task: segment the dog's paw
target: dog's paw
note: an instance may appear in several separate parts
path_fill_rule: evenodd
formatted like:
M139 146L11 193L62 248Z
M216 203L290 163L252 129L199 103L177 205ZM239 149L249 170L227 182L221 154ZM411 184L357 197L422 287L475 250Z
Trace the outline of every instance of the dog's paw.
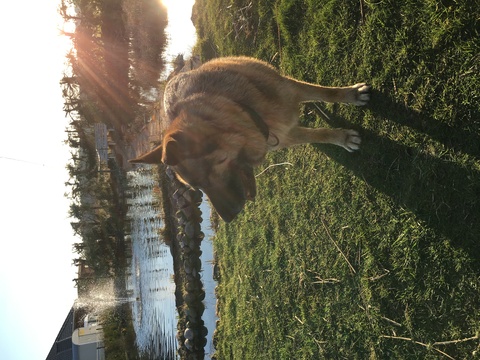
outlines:
M357 131L353 130L342 130L344 134L345 138L344 142L341 146L347 150L347 151L352 152L359 149L360 148L361 140L360 135Z
M365 83L360 83L356 84L351 86L351 87L354 91L354 100L352 103L358 106L362 106L367 104L367 103L370 99L370 91L371 87Z

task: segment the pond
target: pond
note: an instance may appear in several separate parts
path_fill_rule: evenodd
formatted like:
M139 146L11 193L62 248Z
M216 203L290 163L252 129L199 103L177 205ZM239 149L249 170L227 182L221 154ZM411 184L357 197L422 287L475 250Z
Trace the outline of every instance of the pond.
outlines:
M136 300L131 302L134 326L139 349L148 354L150 358L161 359L176 359L177 340L176 339L178 315L175 300L175 290L173 262L169 246L164 243L159 234L163 224L159 217L159 209L154 198L154 192L155 180L148 166L128 173L129 189L128 202L129 208L128 215L131 225L130 234L132 245L132 259L128 273L126 286L131 298ZM201 246L202 254L202 279L205 291L205 310L202 317L208 330L207 343L205 347L205 359L209 359L213 352L212 335L215 329L216 318L215 313L216 300L214 290L216 284L213 278L213 247L210 239L212 234L208 220L203 221L202 226L205 236ZM205 202L200 206L203 213L208 215L210 210Z

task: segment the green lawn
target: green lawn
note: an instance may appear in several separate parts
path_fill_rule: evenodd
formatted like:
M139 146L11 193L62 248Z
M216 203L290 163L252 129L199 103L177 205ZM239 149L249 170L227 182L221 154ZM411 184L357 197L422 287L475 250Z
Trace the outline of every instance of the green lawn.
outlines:
M371 103L365 108L342 105L320 104L330 118L330 127L351 127L360 131L363 139L362 150L353 154L329 145L310 145L273 153L258 173L270 165L287 162L291 164L272 167L258 176L258 196L232 224L221 223L214 242L222 275L218 290L220 321L216 337L218 359L480 359L480 0L441 1L265 0L253 1L215 0L197 0L195 19L199 35L197 49L205 60L213 56L252 55L270 62L284 74L324 85L345 85L366 81L374 87ZM310 104L304 108L303 125L328 126Z

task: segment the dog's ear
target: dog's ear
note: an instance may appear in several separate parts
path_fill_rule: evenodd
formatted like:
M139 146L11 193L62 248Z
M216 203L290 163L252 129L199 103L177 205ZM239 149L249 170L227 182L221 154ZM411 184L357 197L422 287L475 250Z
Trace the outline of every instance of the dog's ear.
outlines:
M167 165L174 166L183 160L189 157L191 151L190 148L192 145L187 137L183 132L178 131L171 134L166 135L164 140L165 146L165 151L162 155L162 162Z
M137 158L128 161L131 163L135 163L156 164L160 164L162 160L162 146L160 145L149 152L144 154Z
M170 135L167 135L164 140L165 146L165 152L163 152L163 144L144 154L134 159L128 161L131 163L158 164L162 162L168 165L174 166L184 159L188 157L188 141L181 132L177 132Z
M162 155L162 161L167 165L174 166L186 159L199 158L210 153L216 149L216 145L214 141L205 139L199 139L196 137L181 131L178 131L166 136L164 140L165 146L165 150Z

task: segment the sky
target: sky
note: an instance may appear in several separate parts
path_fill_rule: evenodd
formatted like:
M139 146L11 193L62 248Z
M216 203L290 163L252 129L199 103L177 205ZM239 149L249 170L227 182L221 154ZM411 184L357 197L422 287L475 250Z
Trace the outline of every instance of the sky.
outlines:
M45 359L76 297L73 279L77 276L72 264L72 244L81 240L74 237L68 216L69 201L64 195L68 190L64 184L69 179L65 167L70 156L68 147L63 143L66 138L65 129L69 121L63 114L63 100L59 83L65 67L65 56L69 47L68 40L60 35L61 19L57 12L59 0L25 0L3 2L0 13L0 35L2 50L0 61L2 87L0 101L0 332L0 358L7 360L26 360ZM195 0L162 0L169 8L169 26L168 31L172 34L167 59L178 53L188 55L194 43L195 33L190 21L190 9Z

